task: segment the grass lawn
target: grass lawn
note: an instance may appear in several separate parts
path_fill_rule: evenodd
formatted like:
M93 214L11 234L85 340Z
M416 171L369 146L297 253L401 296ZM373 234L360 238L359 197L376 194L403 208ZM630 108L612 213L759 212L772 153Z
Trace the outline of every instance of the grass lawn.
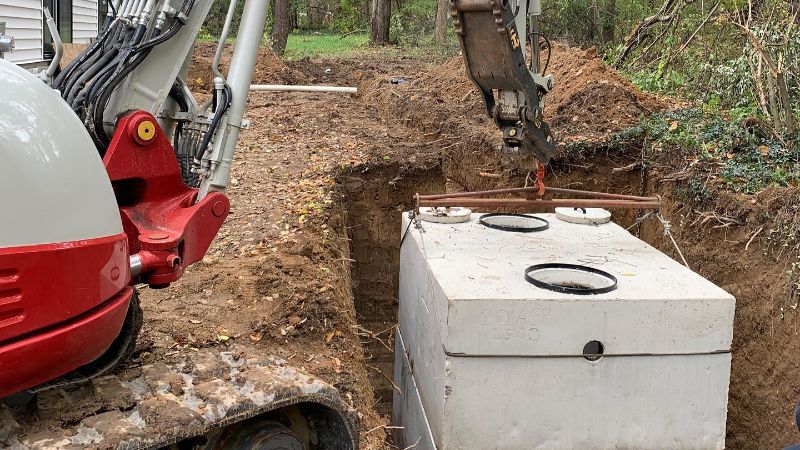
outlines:
M369 46L369 35L365 33L358 33L343 37L339 34L332 33L312 32L292 33L288 39L285 56L286 59L300 59L306 57L314 58L322 55L327 56L336 55L340 55L362 51Z
M355 33L344 37L336 32L312 31L298 31L289 35L283 59L292 60L298 60L306 57L311 58L336 56L343 57L355 57L366 54L378 54L386 56L428 58L432 57L436 58L454 55L458 50L458 45L454 39L445 48L426 41L412 45L401 45L371 46L369 42L369 36L368 32ZM218 38L209 34L201 33L196 40L204 42L216 42ZM268 29L261 42L261 46L269 46L270 38ZM235 45L236 41L235 37L228 37L227 41L228 45Z

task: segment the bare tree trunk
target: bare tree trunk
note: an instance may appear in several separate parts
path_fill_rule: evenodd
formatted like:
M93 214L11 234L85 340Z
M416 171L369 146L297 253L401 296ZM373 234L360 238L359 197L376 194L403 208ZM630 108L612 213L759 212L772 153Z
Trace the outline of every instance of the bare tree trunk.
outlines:
M667 69L674 59L678 57L692 42L697 35L702 30L717 11L721 2L717 2L711 9L709 13L706 17L687 40L675 53L670 55L670 51L668 47L666 59L661 69L661 74L660 78L662 78L668 73ZM680 16L678 16L673 27L673 35L677 32L680 21Z
M749 27L750 22L749 18L745 25L736 22L732 22L742 29L769 68L768 75L770 101L770 105L776 129L780 128L779 124L782 121L786 131L793 134L795 127L795 123L784 72L783 71L783 53L779 54L778 65L769 54L760 40ZM781 109L784 114L781 116ZM750 5L752 9L752 3Z
M602 29L602 39L604 43L613 42L615 38L615 26L617 13L616 0L605 0L604 11L604 15Z
M289 29L292 30L299 28L299 15L297 7L296 6L291 8L290 9L290 13L289 18L290 16L289 25Z
M374 45L385 45L389 44L390 21L391 13L391 0L373 0L373 8L371 20L371 43Z
M777 73L776 81L779 95L783 109L784 115L784 124L788 133L790 134L794 133L795 125L792 108L788 92L786 80L783 72L781 71Z
M601 44L603 43L603 24L601 14L601 9L599 3L600 0L594 0L594 1L591 7L594 24L593 24L590 38L595 40Z
M758 96L758 102L760 110L766 115L770 115L769 104L767 99L767 95L764 89L763 82L764 75L763 72L763 58L759 55L758 63L756 68L754 71L751 66L751 72L754 72L753 78Z
M769 103L771 114L773 121L773 125L776 130L780 130L783 129L783 123L777 101L776 94L777 89L776 88L775 78L773 77L772 73L768 71L767 74L768 87Z
M272 47L275 53L280 56L284 55L290 29L289 4L289 0L274 0L273 13L273 24L271 33Z
M437 12L435 20L435 24L434 37L436 42L440 44L445 44L447 40L448 22L449 24L448 17L450 13L450 4L449 0L438 0L437 7Z

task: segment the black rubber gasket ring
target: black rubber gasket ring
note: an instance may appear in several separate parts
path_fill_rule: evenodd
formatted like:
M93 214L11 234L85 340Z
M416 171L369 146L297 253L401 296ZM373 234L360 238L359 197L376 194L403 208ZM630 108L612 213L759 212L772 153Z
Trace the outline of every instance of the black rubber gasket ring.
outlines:
M525 271L525 279L530 283L540 288L556 292L569 294L582 295L596 295L611 292L617 289L618 281L616 277L604 271L590 267L572 264L556 263L547 263L530 266ZM530 274L531 272L544 269L566 269L586 272L596 274L611 280L613 284L607 287L587 289L587 288L570 287L555 285L543 282L534 278Z
M537 216L524 214L491 213L493 214L484 214L479 219L479 223L489 228L503 231L523 233L528 233L544 231L548 229L550 225L547 220ZM486 222L485 219L493 217L521 217L535 220L541 222L542 225L534 227L520 227L497 225Z

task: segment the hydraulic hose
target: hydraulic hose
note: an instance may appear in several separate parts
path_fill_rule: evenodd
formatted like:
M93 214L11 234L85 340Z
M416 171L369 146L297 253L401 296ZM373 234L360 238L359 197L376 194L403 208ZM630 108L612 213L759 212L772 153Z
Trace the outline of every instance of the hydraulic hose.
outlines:
M105 131L104 122L104 117L105 109L109 101L112 94L116 88L124 79L143 62L149 54L149 50L136 54L134 59L127 64L123 64L103 85L96 97L89 99L90 108L89 115L92 127L90 131L98 147L104 149L110 142L109 137Z
M113 24L115 23L113 18L107 15L99 38L86 50L77 58L70 62L55 79L53 85L55 89L61 90L64 86L65 81L71 77L74 71L96 55L98 51L104 47L105 43L109 36Z
M212 71L216 78L217 77L224 78L219 69L219 66L229 32L236 7L239 1L237 0L231 0L229 6L224 24L212 63Z
M168 95L178 104L179 111L184 112L189 112L189 104L182 87L179 82L176 81L171 88ZM183 121L178 120L176 125L173 137L173 146L177 151L183 126Z
M91 87L89 91L89 103L93 105L93 100L98 94L102 86L116 73L122 70L129 58L133 53L133 48L143 39L146 29L146 25L138 25L135 29L130 37L122 42L120 46L117 50L117 57L111 63L104 66L98 76L94 79Z
M175 22L164 32L159 34L155 37L137 46L133 51L137 52L154 47L170 39L176 35L184 25L181 20L176 18ZM194 6L195 0L185 0L180 10L180 14L188 16L191 12Z
M75 103L76 98L81 98L80 94L84 89L87 82L101 74L105 73L104 71L113 69L114 65L113 60L118 57L119 53L118 49L112 48L111 50L102 54L100 58L96 61L77 78L74 80L74 84L70 85L66 91L66 100L74 109L77 105Z
M105 149L110 140L104 126L104 117L106 108L111 96L120 83L144 61L154 47L174 37L182 27L183 23L179 16L190 14L194 6L194 0L185 0L174 22L165 32L156 34L156 36L142 43L141 42L147 30L145 24L139 24L131 46L124 54L112 75L105 78L97 90L94 85L88 97L90 122L90 133L99 149Z
M213 118L208 130L206 132L200 145L197 150L194 158L196 165L200 163L222 119L230 106L232 99L232 90L226 83L221 93L217 98L221 101L216 105Z
M120 21L114 28L113 33L103 45L103 51L98 53L84 64L85 68L81 67L73 76L65 81L62 92L62 95L70 105L83 89L86 82L96 76L98 72L109 66L109 63L118 55L118 48L124 44L125 36L123 36L124 31L124 27Z

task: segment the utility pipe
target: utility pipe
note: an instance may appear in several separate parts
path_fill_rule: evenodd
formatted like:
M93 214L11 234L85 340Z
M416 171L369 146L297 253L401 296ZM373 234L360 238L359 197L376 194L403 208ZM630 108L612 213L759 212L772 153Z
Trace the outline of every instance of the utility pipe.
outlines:
M250 85L250 91L265 91L286 92L290 91L297 92L314 92L337 93L345 93L356 94L359 90L355 87L328 86L318 85L309 86L297 85L288 85L269 84L265 85Z

